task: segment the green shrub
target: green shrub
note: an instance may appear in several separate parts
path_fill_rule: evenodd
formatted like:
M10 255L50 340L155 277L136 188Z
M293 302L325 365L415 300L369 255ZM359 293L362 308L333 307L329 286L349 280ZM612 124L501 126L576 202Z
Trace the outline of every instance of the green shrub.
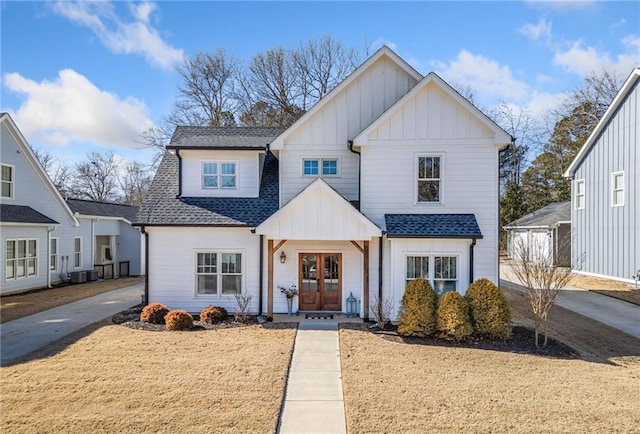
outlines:
M471 318L474 330L477 334L486 336L495 339L509 339L512 333L511 318L509 307L506 299L503 293L497 286L487 279L483 278L472 283L466 292L465 297L469 302Z
M169 330L190 330L193 326L193 317L187 312L183 310L173 310L165 315L166 329Z
M462 295L454 291L443 293L439 300L437 310L437 330L443 334L443 337L458 341L462 340L469 336L474 332L469 313L469 305Z
M411 336L424 337L435 332L436 324L435 314L436 302L436 295L428 281L420 277L409 282L402 298L400 312L398 320L398 334L405 336Z
M140 317L140 321L155 324L165 324L165 316L170 310L164 305L160 303L151 303L143 308Z
M225 320L227 318L228 314L227 310L222 307L211 305L201 311L199 317L201 322L211 324L215 324Z

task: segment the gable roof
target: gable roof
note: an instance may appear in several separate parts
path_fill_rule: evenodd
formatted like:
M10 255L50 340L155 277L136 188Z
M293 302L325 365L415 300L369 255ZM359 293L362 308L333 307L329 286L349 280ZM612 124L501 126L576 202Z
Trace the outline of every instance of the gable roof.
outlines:
M137 207L128 205L108 202L102 202L78 199L67 199L67 203L72 211L77 214L88 216L99 216L115 218L121 218L130 223L134 221L138 210Z
M271 152L266 152L258 198L210 197L177 197L178 191L178 157L167 150L157 171L147 196L137 215L135 225L164 226L242 226L255 227L278 209L279 196L278 191L278 161Z
M433 72L431 72L426 76L388 109L352 139L355 146L359 146L366 145L368 141L368 135L385 121L395 114L405 103L415 96L430 84L434 84L448 96L471 112L482 125L495 133L495 143L512 143L513 137L505 131L485 114L471 103L445 81Z
M542 228L553 227L562 222L571 222L571 201L566 202L559 202L550 204L518 219L504 226L505 229L526 228Z
M256 228L256 234L268 235L271 239L304 240L368 240L375 236L381 236L381 229L367 217L358 210L323 179L319 177L310 184L269 217Z
M5 112L0 114L0 123L7 126L9 130L13 135L16 140L17 145L22 149L27 160L32 166L41 179L44 184L54 198L54 199L61 207L63 212L74 226L78 226L79 223L66 203L58 190L53 183L35 155L31 147L9 114Z
M483 237L474 214L385 214L385 221L388 238L471 238L481 239Z
M238 150L265 150L268 144L281 133L286 129L279 127L218 127L196 126L178 126L175 130L167 149L215 149Z
M633 89L640 79L640 68L635 68L626 80L619 91L616 95L596 126L589 136L564 174L565 177L573 177L578 168L591 149L595 144L619 108L625 100L627 96Z
M0 208L0 222L5 223L33 224L42 225L59 225L58 222L39 212L28 206L4 204Z
M293 124L274 139L271 144L271 149L282 149L284 142L290 131L294 131L298 128L323 108L330 100L362 75L367 69L381 58L385 56L396 64L408 74L418 80L423 79L422 75L387 46L383 46L358 67L346 78L327 94L323 97Z

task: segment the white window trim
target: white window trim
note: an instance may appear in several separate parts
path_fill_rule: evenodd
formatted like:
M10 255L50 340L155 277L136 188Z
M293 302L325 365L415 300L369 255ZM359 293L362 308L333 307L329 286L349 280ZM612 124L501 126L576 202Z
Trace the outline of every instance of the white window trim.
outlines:
M414 205L425 206L429 206L444 205L445 202L444 197L444 187L445 183L444 179L445 169L445 153L414 153L413 166L414 201ZM418 185L419 180L418 175L419 174L418 163L420 157L440 157L440 182L439 201L425 202L427 201L419 201L418 196L419 192Z
M51 237L50 239L49 254L49 271L53 272L57 271L58 266L59 262L59 238L57 237ZM51 246L51 242L52 242L55 241L56 248L55 253L52 251Z
M3 265L5 268L5 281L11 281L35 278L38 278L39 274L39 240L36 238L6 238L4 245L4 256L5 260ZM7 249L6 251L7 242L14 242L15 256L13 259L14 276L10 278L6 276L6 264L9 259L6 257ZM35 262L35 274L30 275L28 270L29 264L29 241L35 241L35 256L32 258ZM18 257L18 241L25 241L25 257L21 258ZM25 276L18 276L17 269L17 264L18 260L23 260L25 268Z
M461 292L460 281L461 281L460 270L461 263L459 254L446 253L435 253L431 252L427 253L423 252L406 252L404 255L404 270L403 279L406 286L411 279L407 278L407 257L424 257L428 258L428 280L433 289L437 293L435 285L436 281L435 274L435 258L440 257L447 257L456 258L456 279L437 279L440 280L455 280L456 284L456 292Z
M1 183L8 182L10 183L10 194L8 197L2 196L1 197L6 200L11 200L15 199L15 177L16 179L15 165L8 164L2 163L0 166L0 171L2 166L3 167L7 167L11 168L11 172L12 178L10 181L7 181L1 180L1 171L0 173L0 190L1 188ZM1 194L1 189L0 191L0 196Z
M73 247L74 247L73 251L74 267L72 268L77 269L82 268L82 257L83 245L83 241L82 237L74 237ZM76 240L80 239L80 250L76 252ZM78 260L79 265L76 266L76 255L78 255L79 253L79 262Z
M325 178L341 178L341 158L337 156L324 156L322 157L301 157L300 164L300 171L301 177L308 178L314 178L318 177ZM304 173L304 161L318 161L318 174L315 175L311 174L308 175ZM323 161L336 161L337 166L336 175L326 174L328 175L323 174Z
M574 181L574 189L575 205L575 209L579 210L584 209L585 209L586 203L586 184L584 179L578 179ZM578 185L582 185L582 194L579 194ZM582 197L582 206L579 206L579 202L577 198Z
M193 257L194 283L194 296L197 298L214 298L221 299L235 296L232 294L222 294L222 275L241 275L241 281L240 294L245 294L246 282L246 251L243 249L226 249L222 250L198 249L194 251ZM216 273L202 273L202 275L216 275L216 292L213 294L202 294L198 293L198 277L199 273L197 272L198 262L198 253L212 253L216 254ZM226 253L231 254L240 254L242 263L241 262L242 273L222 273L222 254Z
M205 190L235 190L239 189L239 160L228 160L202 160L200 172L201 188ZM222 187L222 164L234 164L235 168L235 187ZM217 187L206 187L204 184L204 164L216 164L217 168Z
M625 202L625 180L624 171L618 171L616 172L612 172L611 177L611 207L620 207L624 206ZM615 188L615 177L620 175L622 178L622 188L618 189ZM622 194L622 203L616 203L615 200L616 192L621 190Z

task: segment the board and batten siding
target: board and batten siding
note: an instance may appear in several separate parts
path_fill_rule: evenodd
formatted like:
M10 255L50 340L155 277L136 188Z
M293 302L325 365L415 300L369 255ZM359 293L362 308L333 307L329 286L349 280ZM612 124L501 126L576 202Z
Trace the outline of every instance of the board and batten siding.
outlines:
M352 82L334 96L319 110L297 128L293 129L284 139L284 149L280 154L280 168L281 204L285 203L310 183L314 177L302 177L302 158L338 158L340 162L340 177L325 177L327 182L349 200L358 200L358 157L348 150L348 141L378 117L413 87L418 82L391 59L384 56L375 62Z
M575 201L572 202L572 265L574 269L582 272L632 281L632 277L640 268L640 124L637 120L640 116L640 90L637 81L635 86L628 94L575 172L573 179L573 188L576 180L585 179L585 209L576 209ZM624 206L612 207L612 172L624 172Z
M192 150L180 150L182 161L182 196L189 197L258 197L261 171L260 164L260 151ZM216 162L214 161L231 162L236 162L236 189L222 189L202 188L202 162Z
M258 312L259 289L259 236L251 233L250 228L208 227L146 227L149 234L149 303L158 302L164 304L170 309L183 309L193 313L198 313L208 305L222 306L230 312L234 311L235 298L230 295L196 295L196 253L210 251L238 252L243 254L243 271L242 288L243 294L253 296L249 310L254 313Z

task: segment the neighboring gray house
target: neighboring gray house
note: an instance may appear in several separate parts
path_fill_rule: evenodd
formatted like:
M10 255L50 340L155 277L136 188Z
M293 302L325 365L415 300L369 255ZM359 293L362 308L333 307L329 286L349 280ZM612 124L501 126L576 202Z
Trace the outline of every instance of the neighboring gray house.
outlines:
M639 176L640 156L640 90L638 84L640 80L640 68L635 68L626 81L564 175L572 179L572 225L573 237L572 262L576 272L630 282L640 268L640 180Z
M507 253L509 258L514 258L519 249L533 249L532 256L540 254L553 258L553 262L558 266L567 267L571 266L571 202L561 202L550 204L508 224L503 227L508 233Z
M140 230L131 225L139 208L122 204L75 199L67 199L67 203L82 227L90 230L86 241L88 252L93 258L93 268L98 271L99 277L106 278L143 275L145 270L144 257L144 240Z

